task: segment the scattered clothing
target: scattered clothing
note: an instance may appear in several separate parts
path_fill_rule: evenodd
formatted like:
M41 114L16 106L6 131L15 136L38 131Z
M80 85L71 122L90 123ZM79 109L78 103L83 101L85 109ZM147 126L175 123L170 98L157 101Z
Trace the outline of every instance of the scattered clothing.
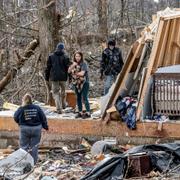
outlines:
M165 121L169 120L169 117L164 115L158 114L159 115L146 116L145 119L159 121Z
M122 120L125 122L126 122L128 128L132 129L136 129L136 100L131 97L127 97L121 98L120 96L117 100L115 105L120 115Z

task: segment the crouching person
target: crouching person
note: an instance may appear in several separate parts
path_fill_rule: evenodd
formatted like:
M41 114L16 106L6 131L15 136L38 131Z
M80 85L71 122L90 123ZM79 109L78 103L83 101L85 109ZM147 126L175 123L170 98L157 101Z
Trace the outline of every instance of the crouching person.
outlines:
M22 106L18 108L14 115L14 119L18 124L20 128L20 138L19 136L20 144L20 148L24 149L25 150L31 154L34 160L34 163L35 165L38 159L38 146L40 142L41 136L41 131L43 127L46 130L48 130L48 126L46 117L45 115L39 106L33 104L32 102L32 98L30 94L27 94L23 97L22 102Z

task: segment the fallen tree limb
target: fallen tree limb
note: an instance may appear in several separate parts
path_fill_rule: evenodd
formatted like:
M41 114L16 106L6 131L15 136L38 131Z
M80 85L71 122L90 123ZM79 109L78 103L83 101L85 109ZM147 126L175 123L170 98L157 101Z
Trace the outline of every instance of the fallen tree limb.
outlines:
M22 86L21 87L21 88L16 91L8 100L7 102L8 102L14 98L18 93L29 86L31 81L33 80L34 76L37 71L38 64L40 60L41 54L39 54L37 59L35 63L35 67L33 68L35 68L31 76L27 82L28 83L26 83Z
M25 50L23 54L23 56L21 56L16 52L18 59L17 64L11 69L10 69L0 82L0 94L3 90L10 82L16 75L17 74L17 70L19 70L24 64L27 59L28 61L29 56L30 58L33 53L34 55L34 50L35 50L39 43L40 42L36 39L30 42L30 43Z

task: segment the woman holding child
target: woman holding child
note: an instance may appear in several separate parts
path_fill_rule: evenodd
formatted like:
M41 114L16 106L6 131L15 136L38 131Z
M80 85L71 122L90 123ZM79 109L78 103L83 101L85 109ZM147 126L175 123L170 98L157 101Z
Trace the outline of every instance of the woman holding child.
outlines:
M78 113L76 117L77 118L89 118L90 116L90 107L88 98L89 88L89 82L88 71L88 67L86 63L84 61L82 52L78 51L76 52L75 52L72 65L69 67L68 72L71 76L71 81L75 90L75 91L77 98ZM87 112L83 113L82 98L85 105L86 111Z

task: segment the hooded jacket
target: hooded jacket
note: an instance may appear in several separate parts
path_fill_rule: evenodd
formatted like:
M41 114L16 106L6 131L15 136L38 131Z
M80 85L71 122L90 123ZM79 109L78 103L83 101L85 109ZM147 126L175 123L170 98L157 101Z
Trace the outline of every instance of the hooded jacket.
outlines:
M56 50L55 52L51 54L48 58L47 65L45 72L45 77L46 81L49 81L49 78L52 81L67 81L68 73L68 68L70 63L69 58L65 53L63 50Z
M15 112L14 116L14 120L20 125L33 126L37 126L41 124L44 129L48 130L48 126L46 117L44 113L39 106L32 104L24 106L17 108L19 109Z
M124 63L123 60L121 50L118 48L116 47L112 50L108 48L105 49L102 54L102 58L100 66L101 68L100 70L101 74L110 75L117 75L121 70Z

